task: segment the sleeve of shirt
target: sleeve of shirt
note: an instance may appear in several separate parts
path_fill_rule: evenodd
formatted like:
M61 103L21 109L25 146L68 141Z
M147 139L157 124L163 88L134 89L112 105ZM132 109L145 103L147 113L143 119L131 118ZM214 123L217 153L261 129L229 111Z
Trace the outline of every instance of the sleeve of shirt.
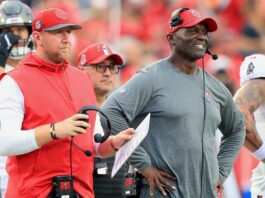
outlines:
M100 157L100 158L103 156L100 156L98 151L100 143L96 143L94 140L94 135L98 133L102 135L104 135L103 129L100 123L100 118L97 112L96 117L96 119L94 129L93 139L94 145L95 155L96 157Z
M111 125L112 129L112 133L117 133L128 128L137 115L138 116L145 107L148 102L149 102L152 95L152 81L146 72L142 71L133 76L134 77L121 87L112 93L103 104L102 109L110 120ZM149 156L146 152L143 147L139 146L132 155L129 160L132 165L140 170L143 170L151 165L151 161Z
M22 93L20 89L17 84L10 76L6 75L0 82L0 96L1 94L0 101L0 155L7 156L24 154L30 152L39 148L36 142L35 137L35 129L27 130L21 130L24 116L24 98Z
M218 155L219 171L221 182L222 180L223 183L230 173L234 162L244 142L245 136L246 134L244 120L242 115L237 108L230 93L226 93L227 95L225 103L222 109L221 110L221 122L219 128L223 135L222 139L221 140L220 149Z

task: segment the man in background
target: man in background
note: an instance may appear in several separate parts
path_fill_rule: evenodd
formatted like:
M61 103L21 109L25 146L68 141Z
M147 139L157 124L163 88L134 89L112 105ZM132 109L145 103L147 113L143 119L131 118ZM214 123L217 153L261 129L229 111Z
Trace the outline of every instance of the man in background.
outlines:
M9 71L16 67L18 63L27 53L31 51L33 45L30 37L32 32L31 25L32 25L33 15L31 9L25 4L17 0L11 1L2 1L0 5L0 14L1 18L0 23L0 43L1 41L0 50L0 73Z
M116 82L117 74L118 74L123 63L121 56L113 52L109 46L105 44L101 43L98 43L87 46L79 55L78 58L79 63L79 67L82 70L87 72L90 78L94 88L97 100L97 106L100 107L105 100L109 92L114 89Z
M252 171L251 184L251 194L252 198L260 198L265 197L265 134L265 56L261 54L252 54L254 55L247 56L241 64L240 71L240 88L236 93L234 98L239 109L242 113L244 117L246 126L246 130L247 134L246 136L244 145L260 162L256 168Z
M123 61L120 55L113 52L109 46L105 44L101 43L97 43L88 46L80 53L78 58L79 62L79 68L84 71L88 74L92 83L96 96L97 102L97 106L100 107L107 97L107 96L115 87L117 75L119 72ZM112 179L110 178L111 172L112 167L114 162L114 157L105 159L95 157L94 178L94 189L96 198L113 198L122 197L122 188L124 177L124 170L119 171L117 175ZM96 121L94 132L98 132L98 126Z
M15 68L20 60L31 50L30 45L30 38L32 30L31 28L33 17L31 9L25 4L19 1L2 1L0 5L0 17L1 15L0 25L0 73L7 72ZM6 170L6 157L0 155L0 175L1 191L2 197L5 193L8 177Z

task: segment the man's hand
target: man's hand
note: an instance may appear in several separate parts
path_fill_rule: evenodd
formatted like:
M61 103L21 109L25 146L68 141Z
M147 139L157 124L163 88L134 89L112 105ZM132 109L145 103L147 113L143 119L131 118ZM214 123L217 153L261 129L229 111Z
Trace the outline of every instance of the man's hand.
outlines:
M154 188L157 187L161 193L165 196L167 195L163 187L163 185L164 185L173 189L174 190L177 188L174 186L169 182L164 178L166 178L173 179L171 180L176 180L176 178L172 176L165 172L159 170L151 166L144 170L142 173L147 179L149 183L150 189L150 196L153 196L154 192Z
M223 184L219 178L218 184L217 182L216 187L216 189L215 189L218 195L218 196L222 195L223 189Z
M76 114L60 122L58 122L54 123L54 129L56 137L56 138L61 139L66 137L75 136L86 133L86 128L90 127L90 124L84 121L81 120L84 119L88 119L89 116L85 114ZM51 140L51 135L46 131L51 131L51 125L49 124L44 124L46 125L42 125L35 128L35 138L38 146L40 147L50 142Z
M21 38L20 36L9 33L1 33L0 36L0 66L5 67L6 62L8 58L10 52L12 48Z
M127 129L122 131L115 135L111 135L105 142L99 145L98 152L99 155L104 158L112 156L121 148L124 144L132 139L135 133L134 129L130 128Z
M75 136L77 135L86 133L86 128L90 127L90 124L84 121L81 120L86 119L88 119L88 115L84 114L76 114L60 122L55 123L55 130L57 138L63 138L71 136Z
M116 150L117 150L122 147L125 143L132 139L132 138L135 133L134 129L130 128L127 129L115 135L110 136L110 138L112 142L112 143Z
M5 72L4 67L3 68L0 64L0 74L1 74Z

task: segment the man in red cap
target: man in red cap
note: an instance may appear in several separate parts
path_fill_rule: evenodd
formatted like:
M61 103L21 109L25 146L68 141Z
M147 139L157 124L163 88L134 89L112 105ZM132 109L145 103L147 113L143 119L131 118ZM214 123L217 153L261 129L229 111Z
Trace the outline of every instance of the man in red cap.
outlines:
M71 31L82 28L71 22L70 18L63 10L52 8L44 10L37 14L32 23L32 34L36 52L28 55L20 62L16 69L2 76L0 87L0 115L5 115L0 117L0 155L9 156L7 166L9 179L5 198L18 198L77 197L94 198L92 173L94 165L94 155L97 154L103 157L108 157L114 154L126 141L130 140L133 134L133 129L125 130L115 136L110 136L102 145L94 144L93 133L95 118L95 112L89 111L89 116L84 114L78 114L80 108L87 105L96 105L96 100L93 88L87 74L69 65L68 61L71 45L70 39ZM88 151L91 158L83 154L82 149L87 155ZM89 118L89 123L83 121Z
M160 198L165 197L184 198L215 198L222 188L222 184L228 176L234 161L243 143L245 135L245 129L243 117L238 110L228 89L218 80L196 65L196 60L203 59L208 49L208 33L217 30L217 23L212 19L203 17L194 9L180 8L172 13L168 24L167 39L172 52L168 57L160 60L146 67L133 76L128 82L111 94L104 103L102 107L112 122L113 131L119 131L129 126L135 127L145 118L147 114L151 113L149 131L147 136L129 159L130 164L139 170L144 177L141 187L140 198ZM216 155L215 144L215 132L218 127L223 135L219 153Z
M101 43L98 43L87 46L79 55L78 58L79 69L80 68L88 73L93 85L95 92L97 100L97 106L101 106L105 100L107 95L115 86L117 74L118 74L123 63L121 56L113 52L108 45Z
M87 72L93 85L94 90L96 95L97 102L97 106L100 107L106 99L109 92L114 89L116 81L117 75L119 73L121 65L123 64L123 60L119 54L113 52L111 48L107 45L103 43L95 43L97 44L92 44L86 47L78 56L79 66L80 69ZM113 198L122 197L122 189L125 170L119 171L112 180L110 177L111 170L114 162L114 158L110 158L104 159L96 157L95 159L94 176L94 189L96 198ZM95 125L95 131L99 131L97 129L97 121Z

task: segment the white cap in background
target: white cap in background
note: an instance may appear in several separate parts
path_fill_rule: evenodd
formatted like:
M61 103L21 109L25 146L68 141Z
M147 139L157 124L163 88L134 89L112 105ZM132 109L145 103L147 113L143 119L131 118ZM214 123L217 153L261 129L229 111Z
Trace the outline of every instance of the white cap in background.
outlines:
M259 54L252 54L254 55L247 56L241 64L240 69L240 84L241 86L246 82L252 79L263 77L265 77L265 55Z

